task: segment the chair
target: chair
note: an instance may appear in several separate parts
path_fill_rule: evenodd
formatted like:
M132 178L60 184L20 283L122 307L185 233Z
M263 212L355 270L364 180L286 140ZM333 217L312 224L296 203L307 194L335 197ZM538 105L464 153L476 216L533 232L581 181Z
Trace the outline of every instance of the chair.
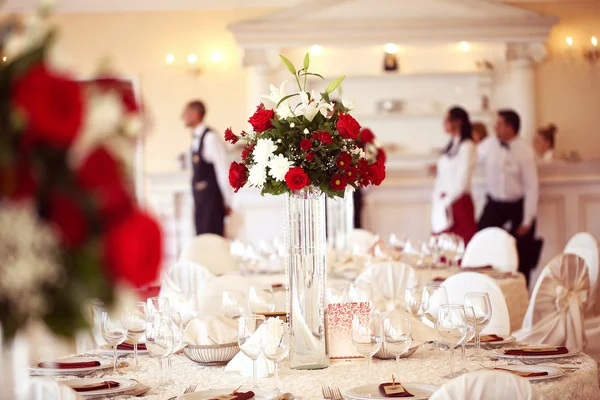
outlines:
M375 310L382 312L393 310L399 305L404 303L405 289L418 283L414 269L410 266L406 264L398 262L391 262L387 263L380 263L372 265L359 275L355 282L367 282L371 284L373 289L373 298Z
M564 249L564 253L569 253L574 254L584 259L587 266L590 283L590 296L587 305L586 315L592 317L600 314L600 293L598 290L599 266L599 260L598 243L592 235L586 232L582 232L573 236L569 241Z
M496 269L505 272L517 272L519 263L516 241L510 234L501 228L491 227L478 232L473 237L467 246L465 250L461 265L464 267L480 267L490 265Z
M203 234L197 236L188 243L183 250L179 258L179 262L187 261L202 265L207 268L215 275L221 275L238 269L238 265L231 253L230 243L224 238L218 235L212 234Z
M523 322L522 328L513 334L518 340L541 344L546 344L584 350L586 343L586 338L584 328L584 318L583 314L589 294L589 279L586 265L583 259L573 254L561 254L553 259L542 271L533 291L531 300Z
M71 388L56 381L51 378L31 378L29 387L30 391L29 400L82 400L81 396Z
M465 374L446 383L431 396L429 400L456 400L475 399L498 400L514 399L525 400L540 400L544 398L540 393L536 391L529 381L512 373L499 371L487 370L479 370Z
M504 294L494 279L486 275L475 272L462 272L448 278L440 285L446 288L448 296L448 300L450 304L463 304L465 295L470 292L483 292L488 293L492 308L492 317L487 325L481 333L487 334L510 335L510 315Z

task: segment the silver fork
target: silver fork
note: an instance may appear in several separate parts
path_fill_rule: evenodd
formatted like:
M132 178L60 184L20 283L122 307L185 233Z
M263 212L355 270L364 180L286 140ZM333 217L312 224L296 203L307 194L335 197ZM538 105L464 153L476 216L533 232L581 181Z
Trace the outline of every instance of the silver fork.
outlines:
M333 400L332 394L330 388L328 387L322 387L322 389L323 397L328 400Z
M185 390L183 394L187 394L195 392L197 386L195 385L189 385ZM180 396L173 396L173 397L166 399L169 400L173 400L178 399L176 398Z
M322 387L323 397L328 400L343 400L343 397L339 389L340 388L334 387L335 388L329 387Z
M343 396L338 387L333 388L334 400L344 400L343 397Z

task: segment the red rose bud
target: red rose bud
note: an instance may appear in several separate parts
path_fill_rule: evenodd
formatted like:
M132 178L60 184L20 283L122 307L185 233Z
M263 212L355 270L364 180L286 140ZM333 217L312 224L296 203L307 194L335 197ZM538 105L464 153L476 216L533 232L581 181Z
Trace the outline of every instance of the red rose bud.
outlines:
M231 144L235 144L238 142L239 138L235 135L231 129L232 128L228 128L225 130L224 137L226 142L230 142Z
M345 189L347 185L347 180L345 176L340 174L335 174L332 178L330 182L330 186L333 190L340 191Z
M265 131L269 129L273 126L271 121L274 117L274 111L265 109L263 104L261 103L257 108L256 112L254 114L248 121L252 126L255 132L259 133Z
M242 161L244 161L245 162L252 153L252 152L254 149L255 145L251 145L249 144L244 147L244 148L241 155Z
M336 163L340 169L344 170L344 171L351 167L352 159L351 155L346 152L342 152L338 158L337 157Z
M286 173L285 178L286 183L292 191L301 189L305 187L310 185L310 180L307 174L303 171L301 167L293 167Z
M351 116L347 114L340 113L338 121L336 127L339 133L342 138L347 139L357 140L361 128L359 123Z
M26 126L23 138L26 142L43 143L59 148L69 147L76 137L82 125L84 114L83 95L81 85L77 82L66 77L51 74L43 64L37 64L30 68L16 79L12 86L11 101L15 109L25 117Z
M386 171L385 164L381 160L377 160L377 161L369 166L369 173L370 179L373 185L378 186L382 183L386 176Z
M49 212L48 219L58 232L63 243L69 248L73 248L83 243L86 238L88 229L88 224L82 207L71 197L64 193L56 192L50 196L49 203Z
M364 143L370 143L374 141L375 137L373 133L370 129L366 128L365 128L360 131L359 140L360 141Z
M311 139L304 139L300 141L300 148L302 151L306 151L311 149L312 147L312 142L309 140Z
M306 160L310 162L313 162L315 157L315 156L314 152L308 152L306 155Z
M333 144L333 140L330 133L328 132L321 131L314 134L317 135L318 140L324 144L329 145Z
M248 170L246 166L242 163L232 162L230 167L229 174L229 182L235 193L247 183L248 177Z

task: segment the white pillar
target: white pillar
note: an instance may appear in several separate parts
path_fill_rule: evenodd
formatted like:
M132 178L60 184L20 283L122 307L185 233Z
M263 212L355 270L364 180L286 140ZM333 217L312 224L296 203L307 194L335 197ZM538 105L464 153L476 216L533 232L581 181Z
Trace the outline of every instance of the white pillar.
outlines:
M266 50L256 49L246 50L244 55L243 64L246 68L247 74L247 98L248 116L252 115L261 101L261 95L269 95L270 75L270 69Z

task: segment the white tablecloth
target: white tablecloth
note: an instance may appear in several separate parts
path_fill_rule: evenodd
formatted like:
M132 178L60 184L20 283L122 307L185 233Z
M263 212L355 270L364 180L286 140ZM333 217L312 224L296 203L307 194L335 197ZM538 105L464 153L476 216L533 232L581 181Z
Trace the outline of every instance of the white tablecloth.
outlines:
M395 361L374 360L372 371L367 371L365 360L335 362L325 370L308 371L289 370L285 361L280 369L281 386L284 391L292 393L299 399L321 399L321 386L338 386L342 392L366 382L388 382L395 371ZM248 387L252 384L252 379L242 377L237 373L226 373L223 367L205 367L194 363L182 355L174 356L172 374L174 381L161 391L154 389L144 399L163 400L171 396L182 394L186 387L191 384L197 385L197 391L205 389L234 389L241 385ZM567 374L561 378L532 383L535 387L542 392L547 400L567 400L600 399L600 394L596 362L586 355L580 355L568 359L569 364L546 364L566 367L577 368L568 370ZM442 377L449 373L449 353L432 349L420 349L412 357L401 360L400 382L426 383L440 385L447 381ZM140 371L131 372L131 367L124 370L125 375L120 378L134 378L147 385L156 386L158 374L157 361L146 356L140 356ZM466 368L471 371L486 367L506 365L508 361L493 361L489 360L481 363L474 361L467 361ZM260 386L265 389L273 389L274 378L259 379ZM454 360L458 368L459 356ZM490 355L491 351L484 351L484 355ZM110 378L109 374L102 379Z

